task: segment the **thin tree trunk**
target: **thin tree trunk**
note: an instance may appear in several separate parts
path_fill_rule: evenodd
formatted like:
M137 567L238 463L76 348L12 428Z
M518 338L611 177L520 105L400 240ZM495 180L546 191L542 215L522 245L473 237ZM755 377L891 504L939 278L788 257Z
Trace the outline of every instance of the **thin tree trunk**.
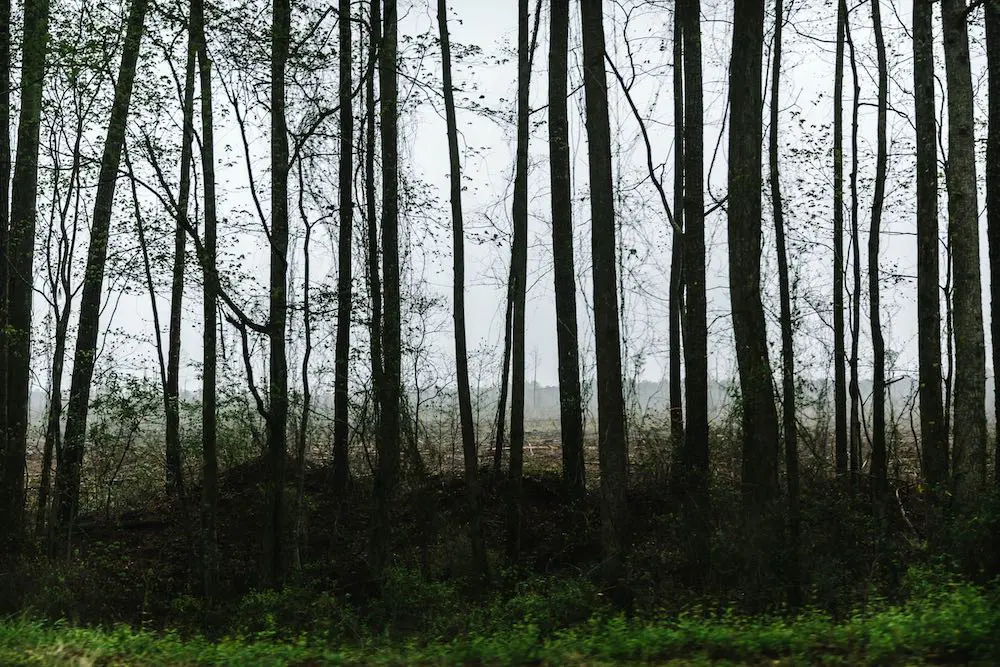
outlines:
M32 281L36 217L36 196L38 181L38 151L49 15L49 0L26 0L24 8L24 16L20 106L17 136L17 147L11 186L11 204L5 249L3 296L6 300L0 329L0 382L3 386L0 397L0 479L0 515L7 518L0 523L0 553L18 550L23 536L25 495L25 465L29 412L30 340L33 288Z
M948 141L949 151L946 178L948 190L949 235L954 271L954 321L956 372L955 376L954 465L953 476L954 490L960 502L970 500L981 491L986 479L985 356L983 323L975 151L973 91L970 62L966 4L964 0L942 0L942 9L948 105Z
M270 283L268 334L270 348L269 363L269 417L267 425L268 491L268 515L265 528L265 572L270 585L279 588L283 575L283 544L285 461L287 452L288 374L286 343L287 297L287 265L289 226L288 213L288 184L289 154L285 104L285 70L289 52L291 11L289 0L273 0L271 46L271 184Z
M849 363L850 373L849 391L850 395L850 458L849 465L853 483L857 482L861 467L861 444L859 354L861 304L860 299L861 287L858 174L859 158L859 125L860 89L856 55L848 16L845 12L844 34L849 50L853 89L851 134L852 156L850 179L850 191L851 201L850 208L853 279L853 286L851 310L851 350Z
M994 472L996 485L1000 487L1000 419L1000 4L995 0L985 2L986 44L988 71L988 87L989 93L986 174L986 195L990 264L992 347L994 375L995 445Z
M396 66L398 17L396 0L384 0L383 33L379 55L379 75L381 94L382 181L382 221L383 283L385 295L382 341L384 379L377 469L375 477L375 522L372 549L372 562L376 573L381 574L389 563L391 532L389 512L398 484L400 461L401 326L400 317L400 269L398 227L399 198L398 147L398 87Z
M313 351L311 297L311 240L314 223L309 222L304 204L305 184L301 159L296 163L298 174L298 201L300 217L305 227L303 243L302 308L304 349L301 364L302 388L302 403L296 437L294 520L293 567L295 571L301 573L302 569L302 552L304 545L306 511L304 506L306 461L307 457L309 428L312 405L312 395L309 377L311 356ZM347 43L348 54L350 51L350 39ZM342 20L350 14L342 14ZM352 176L348 176L349 186Z
M114 97L102 159L91 227L91 238L84 278L64 441L63 464L57 469L58 523L68 537L79 508L80 476L84 453L86 429L97 350L101 301L114 196L124 141L126 124L135 76L148 0L133 0L128 19L122 59L115 87Z
M844 304L844 199L843 144L844 123L843 118L844 60L847 6L845 0L838 0L835 74L834 81L834 117L833 126L834 138L833 249L834 260L833 273L834 380L835 460L835 469L838 476L846 476L849 464L848 448L846 356Z
M75 252L77 227L79 220L80 192L80 173L82 165L82 145L85 126L85 117L81 111L77 117L69 184L60 212L60 236L56 275L52 277L50 284L50 296L56 323L54 335L49 402L46 418L46 429L43 450L43 457L36 512L36 534L42 536L49 518L52 465L54 456L57 466L62 460L61 421L63 410L63 381L68 333L72 309L73 291L71 281L72 265ZM72 234L65 225L75 201ZM64 296L64 304L59 306L60 290Z
M783 425L788 503L788 557L787 570L789 606L794 609L801 605L801 580L799 551L800 529L798 448L793 338L793 329L788 257L785 234L783 203L780 185L778 132L780 125L780 92L783 25L785 21L783 0L776 0L771 83L769 148L770 186L774 225L779 279L780 323L781 335Z
M669 354L669 390L671 437L673 447L679 452L684 447L684 424L682 370L682 338L681 323L684 312L683 297L683 273L682 268L683 254L685 153L684 146L685 126L683 48L683 19L675 6L673 41L673 99L674 119L674 229L672 237L669 284L669 313L668 332Z
M488 564L482 526L482 505L478 479L478 459L473 418L468 363L465 314L465 279L464 234L462 200L462 186L457 123L451 67L451 55L446 0L438 0L437 12L442 58L442 79L446 116L450 172L450 194L453 224L453 318L455 331L456 369L465 479L470 515L469 534L474 570L482 578L488 575Z
M879 0L870 0L878 68L876 168L868 249L870 324L873 352L872 429L872 449L871 472L875 497L881 497L887 489L887 464L885 408L886 392L885 367L885 345L881 327L880 306L880 275L879 260L881 221L884 204L888 165L887 142L888 69Z
M601 508L602 577L618 596L624 593L625 557L628 542L627 475L627 444L625 434L625 410L623 396L620 332L615 259L616 237L608 95L604 61L605 41L601 0L582 0L580 9L583 38L583 65L591 195L593 286L598 407L598 442Z
M572 495L582 496L585 490L585 473L583 435L583 411L580 379L572 209L567 78L568 70L569 0L551 0L548 86L549 108L549 138L553 257L559 383L563 478Z
M513 293L514 289L513 266L511 266L508 277L507 301L504 324L503 341L503 352L501 362L500 384L497 409L493 464L494 464L494 474L499 477L501 469L505 435L507 398L508 400L511 361L513 318Z
M364 170L365 174L365 199L367 242L367 278L371 302L371 317L369 334L373 395L374 433L380 433L381 415L381 402L385 394L382 356L382 301L381 278L379 267L379 239L377 217L375 167L376 137L376 109L375 86L376 70L373 65L366 83L366 120ZM381 32L381 0L371 0L370 4L368 56L373 63L377 59ZM335 489L342 494L349 484L349 459L346 452L334 453L334 475Z
M353 295L352 284L353 203L353 114L352 93L350 0L339 0L339 37L340 43L338 100L340 107L339 215L337 327L335 358L334 421L334 438L333 449L335 461L334 468L342 475L347 466L349 435L349 376L351 316Z
M529 0L518 0L518 71L516 159L512 211L513 230L511 276L512 286L512 361L510 454L508 475L510 486L510 498L508 502L507 539L507 556L512 563L519 558L522 521L520 499L523 471L526 354L525 347L525 318L527 281L528 223L527 181L528 177L529 99L530 75L529 44Z
M204 242L202 252L203 285L202 432L202 490L200 514L203 586L205 598L212 604L218 592L219 564L217 524L218 503L217 420L217 306L220 290L217 266L217 226L214 142L214 123L211 66L207 51L203 0L191 0L191 15L199 69L201 122L202 128L201 156L204 205Z
M183 489L180 430L180 394L179 385L182 315L183 311L184 279L187 234L186 230L190 196L191 181L195 75L197 47L193 29L189 24L189 39L183 96L180 178L177 205L177 216L183 216L184 221L176 223L174 238L174 254L172 270L166 377L165 392L166 488L168 495L180 494Z

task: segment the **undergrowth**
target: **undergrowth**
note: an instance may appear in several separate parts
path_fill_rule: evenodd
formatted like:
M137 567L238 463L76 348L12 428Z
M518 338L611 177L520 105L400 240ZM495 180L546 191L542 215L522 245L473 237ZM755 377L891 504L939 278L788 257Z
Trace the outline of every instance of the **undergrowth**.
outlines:
M1000 602L996 586L982 588L935 571L912 570L907 576L909 599L898 605L879 600L839 621L815 609L792 616L747 616L733 611L709 612L695 608L676 614L663 612L630 619L598 603L597 611L582 621L577 615L592 602L593 590L583 581L533 581L507 600L488 599L473 607L460 603L454 591L422 592L423 598L382 613L390 624L376 628L330 597L307 600L297 591L248 595L240 604L234 620L242 629L213 640L184 628L159 633L123 625L106 628L75 627L69 623L38 621L22 615L0 622L0 665L149 665L524 664L606 664L626 662L665 664L919 664L996 663L1000 658ZM438 620L404 639L393 636L392 623L427 623L434 614ZM407 572L397 571L396 587L412 591ZM422 603L429 603L422 619L407 618Z

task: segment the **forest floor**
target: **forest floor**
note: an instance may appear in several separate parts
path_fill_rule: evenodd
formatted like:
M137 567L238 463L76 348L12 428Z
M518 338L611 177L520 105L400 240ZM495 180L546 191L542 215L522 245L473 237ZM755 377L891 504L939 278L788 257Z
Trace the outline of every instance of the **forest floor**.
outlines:
M207 609L201 599L198 547L198 489L190 489L184 501L151 495L145 505L115 516L96 514L80 518L69 557L31 557L14 568L0 567L0 665L67 665L582 664L920 664L1000 664L1000 588L994 583L996 548L984 548L1000 521L996 508L986 506L972 529L962 526L959 557L932 556L923 537L927 503L917 487L900 483L892 509L878 516L863 492L849 492L825 475L804 470L801 557L805 612L788 612L782 555L775 553L767 576L743 553L737 471L719 473L713 483L708 569L692 575L689 536L656 459L648 458L633 466L630 505L633 539L627 566L632 597L625 613L600 586L599 500L595 492L575 501L564 494L556 472L559 458L542 455L522 485L521 556L515 565L503 558L510 489L502 479L484 478L484 522L492 568L489 582L477 581L470 569L464 485L455 474L413 476L393 507L393 567L378 583L365 564L371 513L370 483L360 478L341 500L331 493L332 479L327 467L308 466L303 482L303 523L297 549L290 527L285 555L289 574L282 591L267 590L259 576L265 470L258 460L225 471L220 479L219 536L222 574L217 604ZM289 506L294 507L295 480L289 480Z

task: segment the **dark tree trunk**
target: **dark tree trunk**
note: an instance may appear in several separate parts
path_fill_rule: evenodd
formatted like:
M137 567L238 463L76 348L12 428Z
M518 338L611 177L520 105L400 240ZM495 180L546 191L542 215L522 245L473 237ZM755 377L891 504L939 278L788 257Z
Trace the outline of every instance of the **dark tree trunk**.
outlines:
M681 322L684 311L683 300L683 274L682 267L683 255L684 203L684 168L685 160L684 141L685 123L684 118L683 19L675 7L673 44L673 105L675 122L674 136L674 229L672 240L669 285L669 313L668 332L669 354L669 387L671 442L676 451L680 452L684 442L683 386L682 381L682 335Z
M288 196L289 151L285 106L285 70L289 52L291 11L289 0L273 0L271 46L271 180L270 283L268 332L270 350L269 363L269 412L267 421L268 495L264 558L266 578L271 586L279 587L283 576L283 544L285 464L287 450L288 372L285 335L287 315L287 264L289 231Z
M478 460L469 377L465 313L465 266L461 171L457 123L451 67L451 55L446 0L437 0L437 14L442 56L442 79L446 116L450 174L450 193L453 227L453 318L455 330L456 367L465 480L470 516L470 542L475 572L482 577L488 576L488 562L482 527L482 504L478 478Z
M853 280L853 287L851 309L851 330L852 338L849 364L850 374L849 392L850 396L850 451L849 466L853 483L857 482L861 467L861 424L860 410L861 404L859 372L859 353L861 306L860 295L861 291L858 172L859 156L858 134L859 129L860 87L856 55L848 16L845 11L844 35L849 49L853 91L852 102L851 142L852 150L850 181L850 193L851 199L850 210Z
M876 47L878 70L876 167L868 251L870 323L873 351L872 434L871 474L873 479L873 489L877 497L881 497L887 489L887 466L885 401L886 396L885 361L885 345L881 327L880 306L880 279L879 256L882 212L884 204L888 162L887 145L888 70L880 7L880 0L871 0L871 8Z
M507 300L502 343L503 349L501 363L500 384L497 409L493 462L494 466L494 475L500 476L505 436L506 416L506 410L509 388L512 343L513 301L514 282L513 273L513 267L510 268L508 279Z
M785 20L783 0L776 0L771 83L769 148L770 186L775 234L779 280L782 376L783 427L788 498L788 560L786 574L788 581L788 604L793 609L801 605L801 580L799 556L800 523L799 506L799 481L793 337L793 329L788 256L786 244L782 193L780 188L779 155L780 90L783 25Z
M709 460L707 314L705 226L704 203L703 110L700 11L699 0L681 0L677 9L682 25L684 88L684 187L682 262L685 294L684 329L685 398L687 413L684 444L678 462L678 474L676 478L683 495L692 503L690 510L700 515L707 513Z
M183 307L185 259L191 180L195 76L197 43L194 26L189 24L189 39L183 96L180 178L177 205L177 216L184 219L176 221L174 237L174 254L172 271L165 393L166 490L169 495L179 494L183 489L180 431L179 389L181 334ZM194 7L189 22L194 23Z
M843 109L845 32L846 26L846 0L839 0L838 5L833 111L834 116L833 127L834 136L833 251L834 258L833 275L834 394L835 446L835 469L838 476L846 476L849 464L848 449L846 356L844 304L844 213L843 136L844 130Z
M762 55L764 12L763 0L736 3L734 19L734 33L730 77L732 115L729 136L729 262L733 323L743 405L743 492L744 502L751 518L763 518L778 495L778 424L773 392L764 316L760 292L762 125Z
M389 563L391 530L389 510L398 485L400 462L400 396L401 390L400 271L398 229L399 176L398 171L398 87L396 66L397 50L397 0L384 0L383 33L379 55L379 75L381 94L382 178L382 221L383 283L385 295L382 343L384 376L378 457L374 488L376 513L372 549L372 563L376 572L381 574Z
M14 162L9 221L4 248L3 296L6 300L1 309L0 376L0 459L0 515L6 518L0 522L0 552L18 550L23 536L25 493L25 465L29 413L30 337L33 289L32 281L36 217L36 196L38 181L38 153L49 14L49 0L26 0L24 9L23 46L21 72L21 88L16 157Z
M340 43L338 99L340 110L339 210L337 327L335 361L334 416L334 440L333 444L334 466L338 489L345 486L348 465L349 425L349 377L351 316L353 296L352 283L353 203L353 130L352 75L351 69L352 41L350 0L339 0L339 39Z
M367 262L367 279L371 302L371 318L369 331L374 413L374 431L380 434L381 402L385 394L382 356L382 302L381 277L379 267L379 236L378 232L375 175L376 131L376 106L375 87L376 69L373 63L366 83L366 118L364 159ZM372 63L377 59L381 30L381 0L370 0L370 29L368 55ZM342 494L347 489L350 476L348 451L334 451L334 477L335 489Z
M955 371L953 479L954 490L960 502L972 500L982 488L986 475L985 358L982 303L975 152L973 91L970 61L966 4L964 0L942 0L942 8L948 111L948 140L949 152L946 174L949 222L948 233L954 272L954 295Z
M548 86L549 106L549 136L553 261L558 359L563 476L565 483L572 494L582 496L585 490L585 474L583 436L583 411L580 379L572 209L567 78L568 72L569 0L551 0Z
M519 558L522 521L520 496L523 472L526 351L525 346L525 318L527 281L528 221L527 183L528 165L530 62L529 53L529 0L518 0L518 71L516 159L512 214L513 228L511 276L512 286L512 358L510 452L508 477L510 486L507 528L507 554L510 561L515 562Z
M104 147L91 227L91 238L84 278L64 441L63 462L57 469L58 525L69 532L79 510L80 477L85 445L85 437L99 333L100 309L114 196L124 141L126 124L135 76L148 0L133 0L129 14L121 64L116 83L113 103Z
M619 591L625 574L624 556L628 541L627 474L627 450L622 379L622 370L615 253L616 239L608 94L604 62L605 42L601 0L581 0L581 20L583 39L583 65L591 195L593 286L598 409L598 439L601 509L601 537L603 552L602 575L605 583Z
M217 417L217 306L220 290L217 268L217 227L214 134L211 63L208 57L202 0L191 0L192 29L194 33L199 71L201 124L202 128L201 156L204 205L204 240L202 256L203 272L202 443L202 491L200 512L202 561L204 594L209 603L213 602L217 594L219 570L217 523L218 506Z
M989 100L986 172L986 196L990 266L992 343L994 386L994 396L1000 397L1000 4L995 0L988 0L985 5ZM994 471L996 484L1000 487L1000 434L1000 402L999 397L994 405L996 425ZM940 361L938 361L938 389L940 393ZM933 96L933 80L929 89ZM940 345L938 341L938 360L940 356ZM935 302L935 315L939 311ZM940 456L940 446L935 455ZM920 410L923 417L923 402ZM938 406L941 401L938 393ZM929 4L926 13L930 12Z

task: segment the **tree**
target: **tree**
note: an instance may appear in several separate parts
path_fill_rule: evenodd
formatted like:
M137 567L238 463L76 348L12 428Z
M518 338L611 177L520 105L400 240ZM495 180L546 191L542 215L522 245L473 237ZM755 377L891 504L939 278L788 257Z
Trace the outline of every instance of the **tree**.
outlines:
M683 187L683 240L681 244L684 290L684 346L686 422L684 443L680 453L677 482L688 500L693 503L692 511L707 512L709 460L707 314L705 227L703 134L704 134L701 49L700 3L696 0L682 0L677 6L678 20L682 21L684 90Z
M2 290L0 346L0 404L0 500L0 515L8 518L0 524L0 552L18 549L22 537L25 490L24 476L29 410L30 344L33 286L32 282L38 181L38 158L43 86L48 38L49 0L26 0L24 14L20 107L17 134L17 146L12 178L9 223L5 240L2 277L5 283ZM0 208L7 209L6 200L2 200ZM11 58L4 59L6 69Z
M671 439L675 447L681 448L684 441L683 389L682 380L682 348L681 321L684 311L682 265L683 256L682 252L684 221L684 167L685 161L684 140L685 130L684 113L683 22L675 4L673 39L673 108L675 121L674 134L674 220L670 261L668 338L669 348L669 390Z
M913 0L914 95L916 140L917 270L919 385L921 447L923 452L922 471L925 479L932 486L942 485L948 480L948 445L942 412L941 333L939 286L937 159L935 84L933 52L933 6L931 0Z
M114 196L125 135L125 131L148 4L148 0L133 0L128 17L122 59L115 86L114 97L103 153L91 227L91 238L84 277L64 440L63 462L57 469L56 488L58 503L58 526L70 532L79 507L80 478L85 446L85 437L97 348L101 303Z
M580 381L572 209L567 79L568 73L569 0L551 0L548 84L549 138L553 261L558 359L563 476L568 489L578 497L585 491L585 476L583 438L583 410Z
M593 293L597 371L598 430L601 512L601 538L604 555L602 575L606 583L618 592L624 573L624 558L628 537L628 521L626 497L627 477L627 444L625 434L625 412L623 396L619 313L616 289L617 283L615 255L616 241L610 129L606 75L604 64L605 42L601 0L582 0L581 7L586 124L589 151L590 199L592 227Z
M885 345L881 326L880 303L880 276L879 261L881 220L884 204L888 162L887 145L888 69L881 15L880 0L871 0L871 8L876 47L878 74L877 112L876 167L868 251L869 273L869 316L873 350L872 429L872 448L871 469L876 497L881 496L887 489L887 465L885 409L886 390L885 369Z
M986 195L990 266L992 347L994 370L994 396L1000 396L1000 374L997 370L1000 358L1000 5L994 0L989 0L985 5L986 43L988 70L988 125L986 171ZM1000 435L995 435L995 480L1000 487ZM934 481L940 483L946 479L947 471L939 478L941 464L947 465L946 449L942 458L932 459L936 464ZM996 423L1000 425L1000 401L995 401ZM937 380L938 404L940 404L940 379ZM935 451L937 458L942 456L940 444ZM940 343L938 343L937 359L940 359ZM924 450L926 459L928 445L925 441ZM940 378L940 361L936 369ZM935 315L939 312L935 301ZM920 412L923 418L923 401ZM928 87L929 92L933 93L933 87ZM940 443L943 439L933 442ZM933 259L937 261L936 253Z
M783 0L776 0L771 81L770 127L768 147L770 171L769 175L779 279L782 376L782 409L788 503L788 569L789 605L794 609L801 603L799 551L800 518L799 507L798 433L797 434L793 336L793 329L788 256L786 244L783 201L780 186L779 141L781 64L783 27L785 21Z
M166 376L164 391L165 411L166 489L169 495L182 491L181 460L179 387L181 340L187 231L185 223L180 221L175 224L167 353ZM196 30L193 26L195 8L191 6L188 30L189 35L186 59L184 85L182 93L182 124L180 177L177 204L177 215L187 218L189 208L193 151L194 96L197 42Z
M853 259L852 264L851 332L852 336L849 365L850 371L849 391L850 395L850 413L849 430L850 448L849 467L853 482L857 482L861 464L861 419L860 414L861 404L859 370L859 356L861 305L861 285L858 176L859 162L859 127L860 87L856 53L849 21L849 13L844 10L844 35L849 51L849 58L852 74L851 168L850 177L850 239Z
M762 120L762 58L764 6L762 1L748 1L735 4L732 56L730 68L730 89L732 114L729 133L728 208L729 274L734 333L743 407L743 496L750 519L762 520L768 508L778 495L778 427L772 387L763 308L760 296Z
M400 271L398 229L399 223L398 88L396 65L398 17L396 0L384 0L383 28L379 56L379 66L382 161L382 224L381 235L383 258L384 315L382 335L383 371L378 457L374 486L376 511L372 549L372 564L380 575L389 562L390 519L389 508L398 483L400 460L400 400L401 386Z
M291 12L289 0L273 0L271 44L271 172L270 285L268 331L269 347L269 412L267 422L268 516L265 523L265 575L272 586L279 587L283 574L283 508L287 443L288 391L288 368L285 336L288 304L287 287L289 222L288 211L288 185L289 155L285 92L286 64L289 56Z
M974 126L974 107L965 0L942 0L942 10L948 110L948 164L946 172L949 223L948 232L954 275L954 297L955 371L953 478L954 491L962 502L971 499L985 482L986 467L985 368L985 349L982 309Z
M350 0L339 0L339 39L340 43L338 101L340 108L339 203L338 273L337 304L337 332L335 358L334 421L334 447L335 457L346 459L349 441L349 375L351 318L353 294L352 271L353 211L353 104L351 63L352 41ZM346 461L340 466L346 469Z
M529 11L528 0L518 0L518 72L516 157L512 211L513 234L511 252L512 342L511 418L509 473L510 491L507 531L507 554L510 561L516 561L520 551L521 523L521 487L523 472L526 351L525 346L525 319L527 284L528 220L527 181L528 177L529 97L531 64L529 54Z
M201 122L202 128L201 155L204 207L204 240L202 252L203 297L202 404L202 463L201 540L204 595L211 604L217 593L219 566L217 523L218 501L217 418L217 311L220 288L217 266L217 230L214 123L211 62L208 57L203 0L191 0L191 25L199 69Z
M453 229L453 319L455 330L456 370L465 479L470 513L470 543L475 571L481 576L488 574L488 563L482 528L482 511L478 479L478 460L469 377L465 314L465 243L462 202L462 182L457 123L451 67L451 52L446 0L438 0L437 12L442 58L442 81L446 118L449 151L450 189Z
M381 0L370 0L368 55L372 65L365 84L364 190L365 195L366 243L366 275L371 303L371 316L369 324L370 356L372 379L375 432L381 433L381 402L385 394L382 347L382 295L379 265L379 239L377 216L375 173L376 131L375 63L379 58L379 45L381 30ZM349 479L349 468L348 451L341 449L334 449L334 487L340 494L346 489Z
M843 232L844 227L843 124L843 94L845 38L847 14L846 0L838 0L833 111L834 152L833 177L834 182L833 205L833 321L834 351L835 469L838 475L846 475L848 468L847 390L847 383L845 370L846 354L844 308L844 273L845 269Z

